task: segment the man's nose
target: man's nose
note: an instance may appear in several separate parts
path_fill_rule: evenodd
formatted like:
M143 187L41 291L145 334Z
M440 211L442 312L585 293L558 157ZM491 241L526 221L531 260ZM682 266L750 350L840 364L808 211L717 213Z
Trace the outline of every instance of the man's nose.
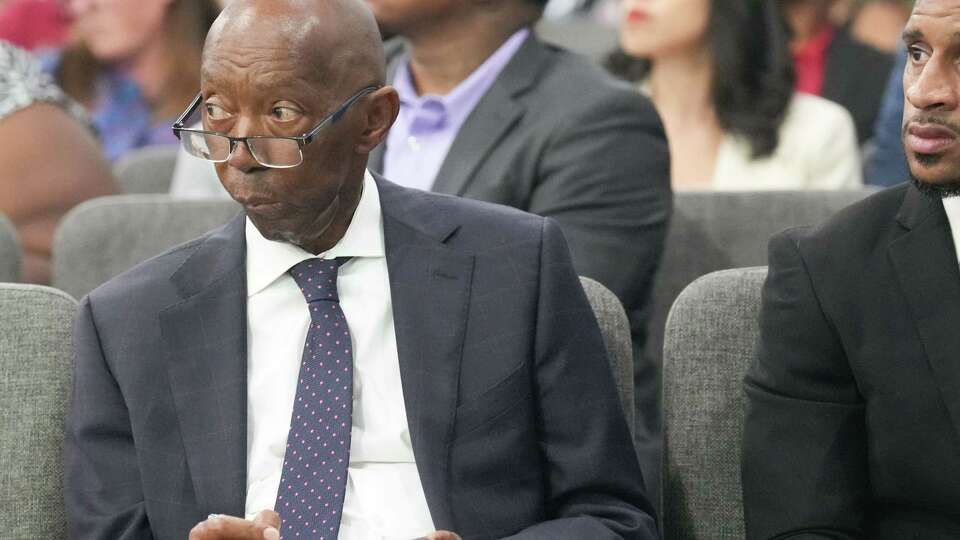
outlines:
M905 97L912 106L920 110L951 110L956 109L958 101L957 97L960 78L953 64L936 58L933 58L921 67L915 75L911 75L909 66L904 78Z
M249 145L245 142L236 141L234 145L227 163L229 166L246 173L255 169L262 167L250 151ZM246 122L242 120L237 124L237 128L232 135L236 137L242 137L251 136L255 134L250 122Z

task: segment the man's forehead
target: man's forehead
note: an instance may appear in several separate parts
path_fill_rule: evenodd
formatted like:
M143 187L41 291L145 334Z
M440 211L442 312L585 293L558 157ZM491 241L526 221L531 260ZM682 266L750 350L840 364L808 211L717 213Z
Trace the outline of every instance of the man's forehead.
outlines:
M935 40L941 42L945 41L952 45L960 44L960 0L918 0L905 27L902 35L904 41L908 43L921 40L928 41Z

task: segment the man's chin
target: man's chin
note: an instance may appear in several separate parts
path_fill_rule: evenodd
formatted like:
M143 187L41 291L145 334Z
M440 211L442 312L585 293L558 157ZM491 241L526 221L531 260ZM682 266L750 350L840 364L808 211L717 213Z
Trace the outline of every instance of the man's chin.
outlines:
M913 184L920 192L929 197L936 199L942 199L960 196L960 177L953 179L933 182L919 178L911 173L911 180Z

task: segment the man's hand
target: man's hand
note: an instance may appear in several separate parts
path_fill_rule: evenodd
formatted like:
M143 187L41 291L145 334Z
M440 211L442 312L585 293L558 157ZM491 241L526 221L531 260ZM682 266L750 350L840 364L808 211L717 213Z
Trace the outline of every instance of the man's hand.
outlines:
M460 536L452 532L446 531L436 531L424 537L424 540L462 540Z
M279 540L280 516L272 510L263 510L251 521L236 517L221 515L212 516L195 526L190 532L189 540ZM444 540L448 537L436 537ZM459 538L455 536L450 538Z

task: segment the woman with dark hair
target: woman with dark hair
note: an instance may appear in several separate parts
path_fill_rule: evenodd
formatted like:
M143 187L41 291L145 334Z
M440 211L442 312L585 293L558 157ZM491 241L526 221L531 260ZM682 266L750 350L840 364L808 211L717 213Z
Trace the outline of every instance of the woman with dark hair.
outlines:
M857 187L862 183L855 128L848 113L842 107L817 97L793 92L794 77L787 30L775 0L626 0L620 36L622 51L610 56L609 67L615 73L637 84L650 95L662 117L670 145L672 182L675 189L759 190L764 189L831 189Z
M107 158L115 160L129 150L154 144L178 144L170 129L171 123L195 95L199 86L200 54L207 31L219 12L219 5L213 0L66 0L66 6L73 21L71 30L74 43L48 60L46 66L66 93L85 106L102 141Z

